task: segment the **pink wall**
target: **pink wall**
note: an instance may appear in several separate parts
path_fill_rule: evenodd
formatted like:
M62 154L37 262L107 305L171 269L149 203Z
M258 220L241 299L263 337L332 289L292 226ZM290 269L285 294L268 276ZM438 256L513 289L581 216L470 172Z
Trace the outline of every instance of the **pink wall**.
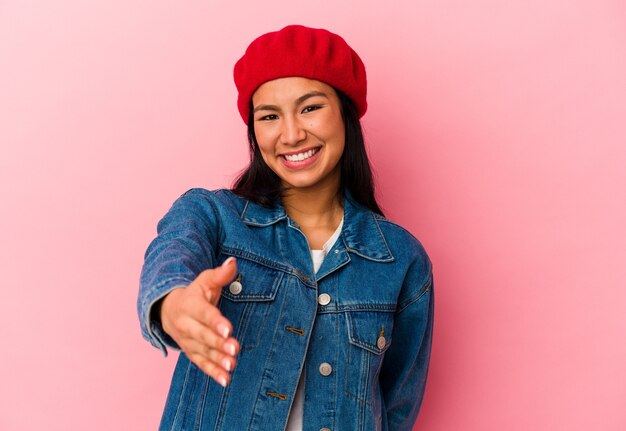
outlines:
M417 429L433 431L624 430L626 391L626 198L626 7L622 0L394 1L389 3L356 1L260 2L165 1L49 2L6 0L0 3L0 272L3 278L0 305L0 430L156 430L173 365L141 339L134 307L142 254L155 231L155 223L178 195L192 186L225 187L246 161L245 130L236 110L231 67L253 37L292 22L328 28L342 34L364 58L370 76L370 110L363 121L387 214L413 231L427 247L435 266L437 317L430 378Z

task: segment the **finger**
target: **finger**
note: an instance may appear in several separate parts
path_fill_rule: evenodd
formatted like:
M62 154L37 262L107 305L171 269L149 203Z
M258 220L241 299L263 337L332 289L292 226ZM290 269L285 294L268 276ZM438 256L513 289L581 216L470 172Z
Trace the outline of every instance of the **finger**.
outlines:
M205 295L211 303L216 304L221 292L222 288L231 282L235 277L237 270L237 265L234 257L229 257L223 264L215 268L204 271L197 276L193 283L199 285L205 293Z
M238 342L235 338L231 338L223 339L218 336L210 331L205 331L203 340L197 340L205 345L208 350L206 351L211 351L213 350L229 356L234 359L238 354L240 350L240 346Z
M212 361L207 359L203 356L199 355L192 355L188 358L196 365L206 374L212 378L223 387L227 386L231 379L230 374L222 367L216 363Z
M229 337L233 333L233 328L231 323L216 307L211 305L207 307L199 318L200 323L201 323L208 328L213 331L220 336L225 339Z
M204 347L200 348L196 347L196 351L208 352L210 349L219 351L232 357L237 356L240 350L240 346L237 340L232 337L224 337L220 334L216 333L213 329L204 325L199 321L190 319L185 326L183 335L185 339L183 343L187 344L191 342L201 343Z
M212 302L206 303L203 301L197 301L193 304L194 308L193 317L197 319L202 324L211 329L224 338L228 338L233 332L233 328L231 323L221 312L217 307L217 304L211 303Z
M177 338L193 339L198 340L214 348L221 348L223 342L231 336L233 329L231 322L221 313L219 309L211 304L206 303L202 304L195 303L190 305L191 309L180 315L169 325L164 325L164 329L178 342ZM239 346L236 346L236 352Z
M228 377L229 372L233 370L237 362L235 358L196 340L187 340L184 351L190 360L200 367L208 375L212 377L221 384L223 383L219 379L220 375L226 375Z
M236 339L231 337L224 341L221 347L222 352L223 352L229 355L234 358L239 354L241 348L237 340Z
M228 372L232 372L236 366L237 362L236 358L231 355L219 350L211 348L201 343L194 343L192 349L193 351L207 359L212 362L221 366L224 370Z
M229 337L225 338L218 334L210 328L196 321L189 324L187 330L187 335L188 339L196 341L206 346L210 349L215 349L234 357L238 354L240 347L236 339Z

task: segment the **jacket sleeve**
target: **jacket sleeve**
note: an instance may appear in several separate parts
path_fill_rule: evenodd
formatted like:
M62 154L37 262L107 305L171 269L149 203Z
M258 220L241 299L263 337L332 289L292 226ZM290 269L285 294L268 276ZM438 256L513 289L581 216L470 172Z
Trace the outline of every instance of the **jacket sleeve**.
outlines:
M150 244L146 252L140 278L140 285L137 305L142 335L155 347L161 350L167 356L167 347L178 349L177 345L163 330L159 322L151 317L152 308L162 298L175 288L186 286L192 282L201 271L214 266L219 235L219 225L211 193L205 190L192 189L180 197L157 225L157 236Z
M425 257L426 271L423 264L413 264L421 269L410 270L406 277L403 290L404 294L400 299L395 317L391 344L385 355L380 377L389 431L410 431L417 417L423 398L426 382L431 351L434 310L434 298L432 268L429 260Z

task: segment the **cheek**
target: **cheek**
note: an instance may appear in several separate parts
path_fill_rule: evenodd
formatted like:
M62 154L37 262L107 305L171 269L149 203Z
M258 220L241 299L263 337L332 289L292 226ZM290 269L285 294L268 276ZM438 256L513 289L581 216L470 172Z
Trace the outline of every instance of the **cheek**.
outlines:
M261 152L265 159L266 154L270 154L271 149L269 143L268 137L267 137L266 133L263 132L263 130L259 130L255 128L255 136L257 144Z
M345 130L342 123L338 125L339 126L335 129L334 138L336 143L337 141L337 149L342 153L343 153L345 146Z
M337 113L330 117L326 123L326 133L329 138L331 138L337 142L341 142L341 146L343 147L343 143L345 140L345 127L342 119L340 115Z
M277 161L274 156L273 147L269 148L267 144L264 145L262 140L261 142L257 136L257 142L261 156L265 163L271 170L275 172L277 170L273 167L276 165Z
M270 165L271 167L273 160L271 156L273 156L272 155L267 148L264 148L259 142L259 147L261 155L263 159L269 167Z

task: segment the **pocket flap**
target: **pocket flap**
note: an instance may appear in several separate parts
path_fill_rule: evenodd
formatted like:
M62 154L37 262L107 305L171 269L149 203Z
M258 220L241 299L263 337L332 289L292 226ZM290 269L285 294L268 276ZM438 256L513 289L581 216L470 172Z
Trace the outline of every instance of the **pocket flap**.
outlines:
M227 299L234 302L265 301L269 301L274 300L283 276L283 272L269 268L259 264L242 259L237 259L238 271L235 280L223 288L222 292L222 296Z
M365 349L371 352L379 355L386 351L391 343L391 339L394 317L394 312L370 311L347 311L346 316L350 343Z

